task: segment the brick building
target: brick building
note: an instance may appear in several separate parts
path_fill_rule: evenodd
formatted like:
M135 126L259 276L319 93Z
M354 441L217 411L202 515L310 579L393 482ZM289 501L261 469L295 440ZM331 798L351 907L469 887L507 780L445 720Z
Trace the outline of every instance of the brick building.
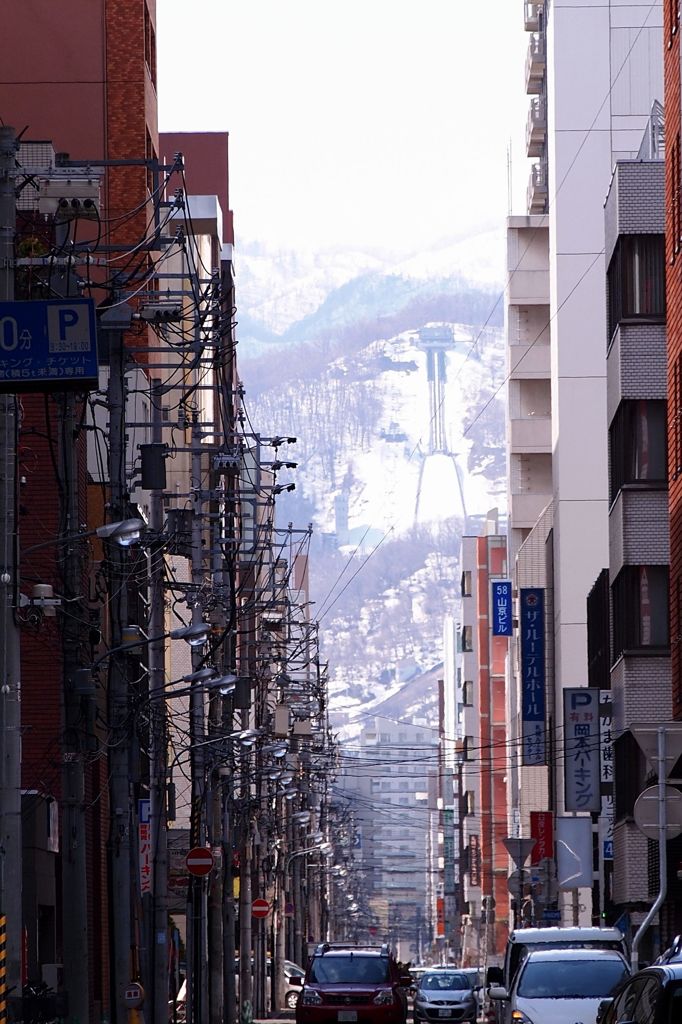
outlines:
M75 702L80 708L74 728L65 729L63 692L64 644L62 612L53 618L24 616L21 620L24 868L25 978L46 981L69 992L71 1013L84 1020L110 1016L108 934L107 847L109 824L105 738L97 729L97 699L85 694ZM154 0L75 0L66 11L45 0L16 5L5 13L0 41L0 117L22 134L21 162L42 165L50 146L30 146L29 140L50 140L55 150L74 160L90 161L156 157L158 150ZM87 524L92 528L104 522L103 491L88 480L85 432L72 437L59 436L61 399L29 394L21 399L19 526L22 551ZM151 179L146 166L109 167L102 180L99 232L89 223L78 228L100 241L130 249L147 231ZM62 825L62 759L64 743L82 763L86 814L86 851L76 851L86 870L87 922L72 920L59 892L63 860L75 854L69 834L54 835ZM21 563L23 591L37 583L53 585L55 593L64 594L63 548L48 546L26 554ZM51 223L20 209L17 226L19 254L54 244ZM66 514L70 495L64 491L63 456L70 445L75 453L78 524ZM87 934L87 965L70 963L62 936L83 928ZM91 661L105 620L82 621L79 656ZM52 298L38 288L29 274L17 274L17 298ZM81 553L84 593L89 570L103 553L89 546ZM72 281L49 280L54 294L72 294ZM146 256L137 267L126 261L128 272L144 273ZM87 972L89 985L78 984Z
M491 583L496 578L505 578L507 571L507 541L499 532L497 511L489 513L479 536L464 536L462 546L462 619L458 668L459 698L462 708L460 723L461 791L461 822L463 851L462 880L463 885L462 954L464 964L476 966L485 962L498 962L504 951L509 925L509 894L507 886L508 855L502 841L507 835L507 751L505 667L508 645L506 637L492 635Z
M665 172L666 295L668 334L668 431L670 542L670 614L672 690L673 712L675 719L682 719L682 652L680 642L682 631L682 248L682 231L681 104L682 98L680 76L680 4L669 2L664 5L664 67L666 127Z

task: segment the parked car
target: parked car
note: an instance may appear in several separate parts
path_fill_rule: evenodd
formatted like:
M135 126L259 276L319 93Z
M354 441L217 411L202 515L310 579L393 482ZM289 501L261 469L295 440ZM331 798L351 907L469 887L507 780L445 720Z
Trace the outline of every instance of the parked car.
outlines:
M317 947L309 962L300 996L296 1005L296 1024L405 1024L407 1015L407 991L413 981L409 974L401 974L399 966L386 945L379 947L326 942Z
M419 1022L440 1021L475 1022L477 1017L477 1001L474 989L469 979L463 971L451 969L441 969L426 972L421 978L416 989L413 1012L415 1024Z
M558 927L536 928L515 928L510 934L507 942L503 967L493 966L488 968L486 978L487 985L501 987L510 992L520 967L526 956L533 951L555 949L599 949L614 950L627 958L627 946L623 934L617 928L577 927ZM498 994L494 1003L496 1021L500 1024L505 1020L505 1007Z
M589 1024L595 1020L600 1006L630 974L630 968L622 954L615 950L577 949L531 951L522 964L509 991L501 986L492 985L489 992L490 998L501 1003L504 1024L575 1024L580 1021Z
M675 1024L682 1019L682 962L677 961L653 965L638 972L622 984L611 999L602 1001L597 1018L598 1024Z
M305 971L300 966L289 960L284 960L285 992L284 1005L289 1009L294 1009L301 991ZM169 1001L169 1019L180 1024L184 1024L186 1016L187 983L185 978L182 983L174 1000ZM235 974L237 978L237 989L238 984L239 960L235 959ZM267 964L269 980L271 972L271 961L268 956Z

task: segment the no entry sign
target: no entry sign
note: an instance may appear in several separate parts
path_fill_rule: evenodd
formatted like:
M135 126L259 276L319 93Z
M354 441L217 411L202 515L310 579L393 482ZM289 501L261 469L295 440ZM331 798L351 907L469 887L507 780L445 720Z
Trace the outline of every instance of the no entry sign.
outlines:
M258 898L253 901L252 906L252 916L256 918L264 918L268 916L270 909L268 901L262 898Z
M212 852L208 849L204 847L195 847L189 851L186 857L186 866L189 873L196 876L204 876L210 873L214 865L214 860Z

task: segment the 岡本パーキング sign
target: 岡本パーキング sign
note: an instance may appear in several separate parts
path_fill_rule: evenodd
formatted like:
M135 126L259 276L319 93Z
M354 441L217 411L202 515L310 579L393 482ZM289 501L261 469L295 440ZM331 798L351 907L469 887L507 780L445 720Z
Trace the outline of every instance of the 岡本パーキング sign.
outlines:
M565 800L566 811L581 811L600 812L601 806L600 723L600 691L594 688L568 688L563 691L564 701Z

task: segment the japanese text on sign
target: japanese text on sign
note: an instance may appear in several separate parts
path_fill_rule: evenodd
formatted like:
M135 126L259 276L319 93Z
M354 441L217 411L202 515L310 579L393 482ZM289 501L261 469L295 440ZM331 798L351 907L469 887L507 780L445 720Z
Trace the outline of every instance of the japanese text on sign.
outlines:
M544 590L537 588L522 588L520 592L520 619L519 623L521 656L521 689L522 751L522 764L527 765L542 765L546 763L545 712L545 623Z
M152 892L152 864L150 810L150 800L141 798L138 802L138 815L139 819L138 830L138 838L140 886L140 891L142 895Z
M584 687L564 689L565 798L565 810L598 812L601 808L600 765L599 690Z
M497 636L512 636L512 585L510 580L493 580L491 585L492 589L492 635Z

